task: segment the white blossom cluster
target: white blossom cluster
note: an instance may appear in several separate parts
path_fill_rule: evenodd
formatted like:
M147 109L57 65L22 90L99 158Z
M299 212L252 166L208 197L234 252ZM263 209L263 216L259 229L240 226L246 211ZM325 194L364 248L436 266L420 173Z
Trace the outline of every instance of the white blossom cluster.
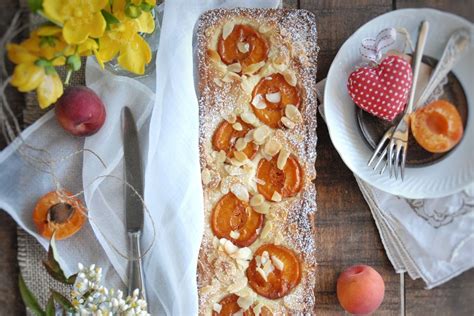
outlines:
M76 311L77 315L88 316L148 316L147 308L147 304L145 300L139 298L139 291L137 288L132 294L132 296L123 297L123 292L119 290L115 291L113 288L109 290L100 284L102 276L102 269L92 265L88 268L79 263L78 267L79 269L72 293L72 303Z

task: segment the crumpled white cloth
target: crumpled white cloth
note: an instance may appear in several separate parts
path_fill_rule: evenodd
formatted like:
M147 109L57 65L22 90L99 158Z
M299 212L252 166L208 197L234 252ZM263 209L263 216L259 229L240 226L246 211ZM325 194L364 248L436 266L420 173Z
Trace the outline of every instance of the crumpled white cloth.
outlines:
M474 266L474 183L458 193L445 197L434 199L408 199L390 194L369 185L355 175L358 184L370 208L379 232L388 257L397 273L407 272L412 279L422 278L429 290L451 279ZM320 103L320 112L324 118L324 79L317 84L318 96Z
M84 200L90 212L91 221L80 232L69 239L57 242L62 266L67 274L77 271L77 263L96 264L103 268L104 282L107 287L123 288L125 283L127 262L121 255L126 253L126 240L123 198L123 173L120 113L123 106L130 106L138 125L145 169L145 202L153 221L145 216L145 230L142 242L143 251L150 246L153 238L153 222L156 229L156 242L144 258L144 266L149 307L152 315L196 315L198 311L198 301L196 281L197 258L203 230L203 218L198 145L198 108L193 79L193 52L192 41L194 26L200 14L209 9L220 7L276 7L282 4L280 0L220 0L191 2L183 0L165 1L165 9L156 66L156 92L154 78L139 80L114 76L107 72L99 70L97 64L89 59L86 66L86 84L101 97L107 108L107 121L98 133L85 139L73 137L63 131L55 119L52 110L22 133L24 139L35 147L47 149L54 157L60 159L84 148L90 149L99 155L106 167L91 153L79 154L70 159L62 160L56 171L61 184L71 192L76 193L84 190ZM18 139L0 153L0 208L5 209L22 228L37 238L46 249L49 242L37 234L31 216L35 203L41 195L55 189L51 177L30 165L16 151L22 142Z

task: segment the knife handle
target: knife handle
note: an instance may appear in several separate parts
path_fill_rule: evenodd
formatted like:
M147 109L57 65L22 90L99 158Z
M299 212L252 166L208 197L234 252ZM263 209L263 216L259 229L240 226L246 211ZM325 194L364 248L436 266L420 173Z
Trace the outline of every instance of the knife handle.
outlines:
M133 291L138 288L140 292L140 297L146 300L146 294L141 255L140 240L141 236L141 232L128 232L128 247L129 251L128 274L128 291L129 295L132 295Z

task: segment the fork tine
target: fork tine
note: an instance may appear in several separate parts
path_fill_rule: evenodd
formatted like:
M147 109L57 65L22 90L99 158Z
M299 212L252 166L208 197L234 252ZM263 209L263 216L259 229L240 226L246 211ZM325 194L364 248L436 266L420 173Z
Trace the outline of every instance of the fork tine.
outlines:
M380 155L378 160L373 168L373 170L376 170L382 161L386 158L387 152L387 147L385 147L385 148L381 155Z
M388 133L385 133L382 138L379 142L373 154L370 158L367 165L370 166L373 162L380 152L383 146L389 138L388 135ZM386 154L381 154L384 155Z
M389 170L389 177L392 178L393 174L393 157L394 159L393 153L394 145L395 147L394 139L391 139L388 146L388 153L387 157Z
M404 174L406 159L407 150L407 146L404 146L404 148L402 154L401 172L401 178L403 182L404 179Z
M400 154L401 152L404 147L402 143L398 143L396 149L395 159L394 166L394 171L395 179L398 180L398 174L401 173L400 168Z
M379 173L381 176L383 174L386 169L387 165L388 167L388 163L386 160L385 163L383 167Z

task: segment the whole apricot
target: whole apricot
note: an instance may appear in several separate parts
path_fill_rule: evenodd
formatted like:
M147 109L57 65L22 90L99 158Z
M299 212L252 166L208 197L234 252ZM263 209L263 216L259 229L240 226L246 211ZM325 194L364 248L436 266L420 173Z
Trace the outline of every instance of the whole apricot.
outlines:
M364 315L369 314L378 309L382 302L384 297L385 287L384 282L381 276L376 270L369 266L365 265L356 265L347 269L340 274L337 283L337 295L340 305L348 312L357 315Z
M55 112L57 120L64 129L75 136L89 136L95 134L104 124L106 116L106 112L104 104L97 94L92 90L84 86L77 86L73 87L68 87L55 105Z

